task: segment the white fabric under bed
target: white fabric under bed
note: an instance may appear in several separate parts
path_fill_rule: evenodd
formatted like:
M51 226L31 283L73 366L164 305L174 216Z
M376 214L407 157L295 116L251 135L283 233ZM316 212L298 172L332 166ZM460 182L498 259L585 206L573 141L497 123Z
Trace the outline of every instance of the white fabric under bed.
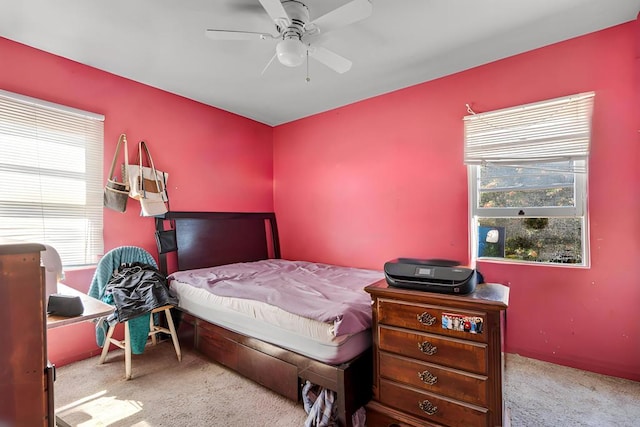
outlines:
M176 279L170 281L170 287L178 296L181 309L199 318L239 333L259 339L329 364L340 364L355 357L371 346L372 339L370 329L354 333L335 336L335 325L311 319L290 313L273 305L253 300L215 295L204 288L197 288Z

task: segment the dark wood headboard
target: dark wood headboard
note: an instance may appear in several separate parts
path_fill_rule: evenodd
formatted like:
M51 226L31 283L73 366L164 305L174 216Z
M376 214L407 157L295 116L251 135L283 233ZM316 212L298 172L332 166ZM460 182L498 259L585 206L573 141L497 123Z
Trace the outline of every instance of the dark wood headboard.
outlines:
M269 258L280 258L280 250L276 220L274 212L259 213L221 212L189 212L171 211L160 217L156 217L156 231L163 231L167 222L175 223L177 242L177 270L184 270L202 268L234 263L256 261ZM159 255L159 264L161 272L168 273L167 253Z

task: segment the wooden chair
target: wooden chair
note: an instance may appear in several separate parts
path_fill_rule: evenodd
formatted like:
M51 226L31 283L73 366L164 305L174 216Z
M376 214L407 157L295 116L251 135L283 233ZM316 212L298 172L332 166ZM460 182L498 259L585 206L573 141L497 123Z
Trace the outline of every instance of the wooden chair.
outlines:
M171 313L172 305L166 305L158 308L151 311L150 320L150 330L148 335L151 339L152 345L156 345L157 341L156 335L160 333L170 334L177 355L178 361L181 361L181 353L180 346ZM111 343L124 350L125 354L125 374L127 380L131 379L131 343L129 325L129 321L124 321L124 340L118 340L112 337L113 333L115 329L115 325L109 327L105 340L99 363L104 363ZM155 314L164 312L168 328L155 324Z

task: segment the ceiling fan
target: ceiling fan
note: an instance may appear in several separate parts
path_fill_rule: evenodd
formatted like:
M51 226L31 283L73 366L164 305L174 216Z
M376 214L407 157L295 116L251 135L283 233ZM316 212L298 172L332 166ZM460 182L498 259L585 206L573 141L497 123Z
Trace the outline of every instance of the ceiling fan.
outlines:
M284 66L295 67L302 65L307 57L311 57L330 68L339 73L344 73L351 68L352 62L330 50L314 44L320 36L334 29L354 23L370 16L372 12L372 5L371 0L353 0L315 19L310 21L308 8L301 0L258 0L275 24L276 34L237 30L215 29L206 29L206 36L214 40L279 40L276 45L276 52L264 69L263 74L276 57Z

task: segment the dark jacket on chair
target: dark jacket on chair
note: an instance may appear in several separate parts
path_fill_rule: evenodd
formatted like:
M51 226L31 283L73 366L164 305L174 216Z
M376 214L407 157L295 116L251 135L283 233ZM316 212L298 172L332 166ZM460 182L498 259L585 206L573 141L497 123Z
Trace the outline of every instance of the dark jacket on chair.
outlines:
M177 305L178 299L171 295L168 287L166 278L161 272L151 265L143 263L135 262L122 264L109 281L106 288L105 295L111 295L116 309L108 319L109 322L123 322L149 312L153 309L167 305Z

